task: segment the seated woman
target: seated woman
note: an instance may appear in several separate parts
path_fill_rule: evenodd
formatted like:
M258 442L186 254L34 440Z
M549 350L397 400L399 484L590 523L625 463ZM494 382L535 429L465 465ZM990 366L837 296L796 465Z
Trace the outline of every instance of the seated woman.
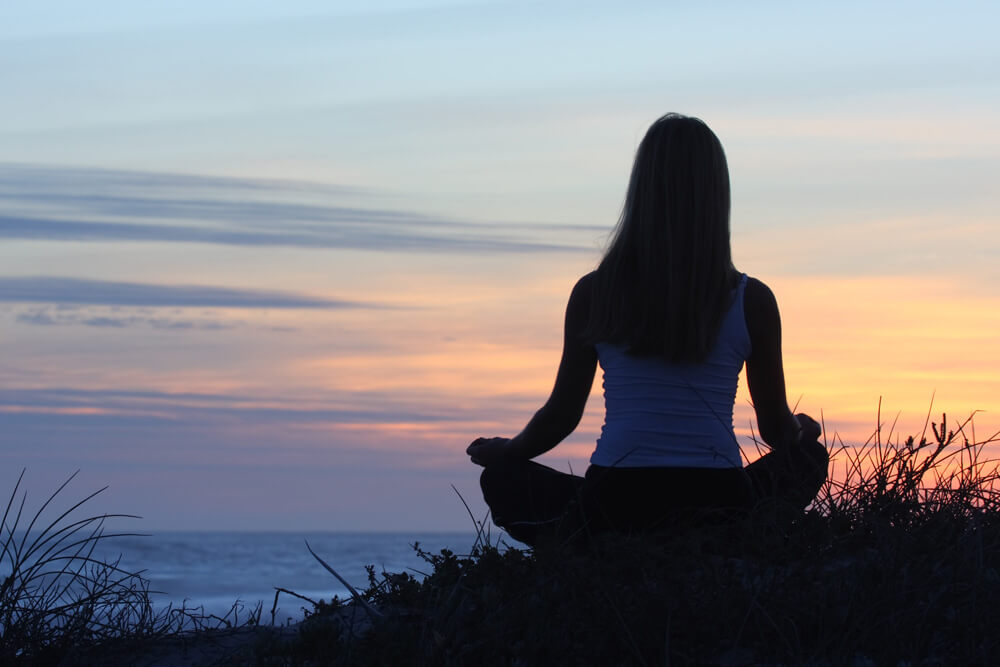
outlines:
M637 150L622 214L612 242L597 270L579 279L568 300L562 356L551 397L515 438L478 438L466 449L473 462L484 467L480 482L494 521L516 539L532 545L546 536L570 537L582 531L639 531L654 528L668 515L695 509L749 508L767 497L805 509L826 479L828 454L819 440L820 426L806 414L792 415L787 403L782 362L779 311L771 290L760 281L738 272L732 265L729 234L730 188L726 157L718 138L701 120L670 113L652 124ZM605 421L585 477L561 473L531 461L567 437L581 420L598 362L604 372ZM744 469L733 427L733 410L739 373L744 364L761 437L773 450Z

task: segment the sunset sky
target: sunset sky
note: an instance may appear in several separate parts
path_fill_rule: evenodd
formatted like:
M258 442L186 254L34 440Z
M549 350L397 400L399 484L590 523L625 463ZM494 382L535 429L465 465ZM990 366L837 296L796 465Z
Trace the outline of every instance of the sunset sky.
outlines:
M875 429L879 401L886 430L898 414L897 434L919 434L933 399L933 420L974 418L980 441L1000 428L1000 48L995 35L1000 9L994 2L804 3L543 2L398 0L317 2L41 2L5 4L0 28L0 493L7 495L23 467L29 496L39 499L79 468L70 498L110 485L94 509L141 514L146 529L472 530L454 484L480 518L486 511L464 448L474 437L515 434L547 397L558 361L563 308L576 278L595 267L621 206L633 153L648 124L669 110L699 116L716 131L727 151L733 187L732 237L735 265L771 285L782 309L788 398L849 444L865 442ZM599 374L581 428L544 461L582 474L603 420ZM752 414L742 378L735 427L748 445Z

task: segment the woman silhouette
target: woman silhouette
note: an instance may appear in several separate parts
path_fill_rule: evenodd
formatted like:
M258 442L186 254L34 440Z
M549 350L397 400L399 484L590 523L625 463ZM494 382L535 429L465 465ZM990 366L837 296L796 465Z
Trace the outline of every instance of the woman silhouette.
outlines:
M495 523L526 544L534 544L545 536L608 530L634 531L652 529L667 516L692 509L748 508L769 497L804 509L826 479L828 454L819 442L820 426L806 414L792 415L787 403L782 363L780 321L776 300L766 284L738 272L732 265L729 234L730 186L725 153L716 135L699 119L669 113L652 124L638 148L620 221L610 246L597 269L581 278L572 290L566 310L563 352L552 394L519 435L512 438L478 438L466 449L473 462L484 467L480 482ZM604 372L605 422L584 478L561 473L530 460L551 449L572 432L582 417L598 363ZM738 376L745 363L760 436L773 450L744 469L732 422Z

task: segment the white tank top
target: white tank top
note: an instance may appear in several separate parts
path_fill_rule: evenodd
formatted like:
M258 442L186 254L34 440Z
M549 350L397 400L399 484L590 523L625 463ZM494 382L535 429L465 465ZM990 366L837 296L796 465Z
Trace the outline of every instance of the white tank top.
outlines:
M727 468L742 467L742 461L733 428L733 410L739 374L751 349L743 305L747 275L743 274L738 285L732 292L732 302L723 320L714 346L704 362L696 364L670 363L658 358L630 356L625 351L625 346L599 343L595 346L603 373L605 405L605 421L590 463L606 467L678 467Z

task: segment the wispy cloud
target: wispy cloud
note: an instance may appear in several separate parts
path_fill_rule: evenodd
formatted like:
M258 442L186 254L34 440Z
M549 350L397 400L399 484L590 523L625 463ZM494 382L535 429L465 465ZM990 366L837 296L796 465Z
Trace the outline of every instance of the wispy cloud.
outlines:
M241 325L237 322L228 322L204 318L198 319L167 316L154 316L135 314L128 315L95 313L88 309L80 311L47 307L33 309L16 315L16 322L37 326L84 326L102 328L123 328L140 326L163 330L194 330L209 331L231 329Z
M197 307L258 309L262 308L297 309L386 308L384 304L322 298L286 292L191 285L161 285L126 282L115 282L62 277L0 277L0 302L143 307ZM50 314L36 314L34 324L56 323L44 321Z
M256 191L260 192L304 190L342 194L365 192L358 188L301 181L271 179L223 177L162 172L148 172L86 167L77 167L15 163L0 163L0 192L5 194L39 192L97 192L139 190L139 191L181 189L192 191L219 190Z
M548 241L538 235L553 229L553 225L487 225L446 219L415 212L344 203L347 196L357 200L360 191L309 183L260 180L0 164L0 199L6 211L0 218L0 238L31 240L107 242L112 241L165 242L254 246L363 249L380 251L516 253L593 251L586 242L578 244ZM560 230L593 235L607 230L575 225ZM321 203L303 203L302 199L317 200Z
M171 393L150 391L92 390L60 388L43 389L0 389L0 411L8 415L22 414L26 420L31 415L62 415L69 419L89 420L104 419L151 419L189 423L230 423L234 420L242 424L310 424L378 424L451 422L468 419L468 415L454 408L446 410L385 393L375 394L362 392L358 395L331 393L321 397L325 405L302 406L301 400L284 400L280 398L232 394Z
M592 252L592 248L553 243L512 240L487 236L479 237L408 232L396 227L365 227L371 223L342 221L336 226L312 229L296 229L289 225L275 232L174 225L111 223L83 220L67 221L41 218L0 216L0 238L28 240L104 242L125 241L223 244L224 245L316 248L341 248L359 250L462 253L477 252L531 253L544 252Z

